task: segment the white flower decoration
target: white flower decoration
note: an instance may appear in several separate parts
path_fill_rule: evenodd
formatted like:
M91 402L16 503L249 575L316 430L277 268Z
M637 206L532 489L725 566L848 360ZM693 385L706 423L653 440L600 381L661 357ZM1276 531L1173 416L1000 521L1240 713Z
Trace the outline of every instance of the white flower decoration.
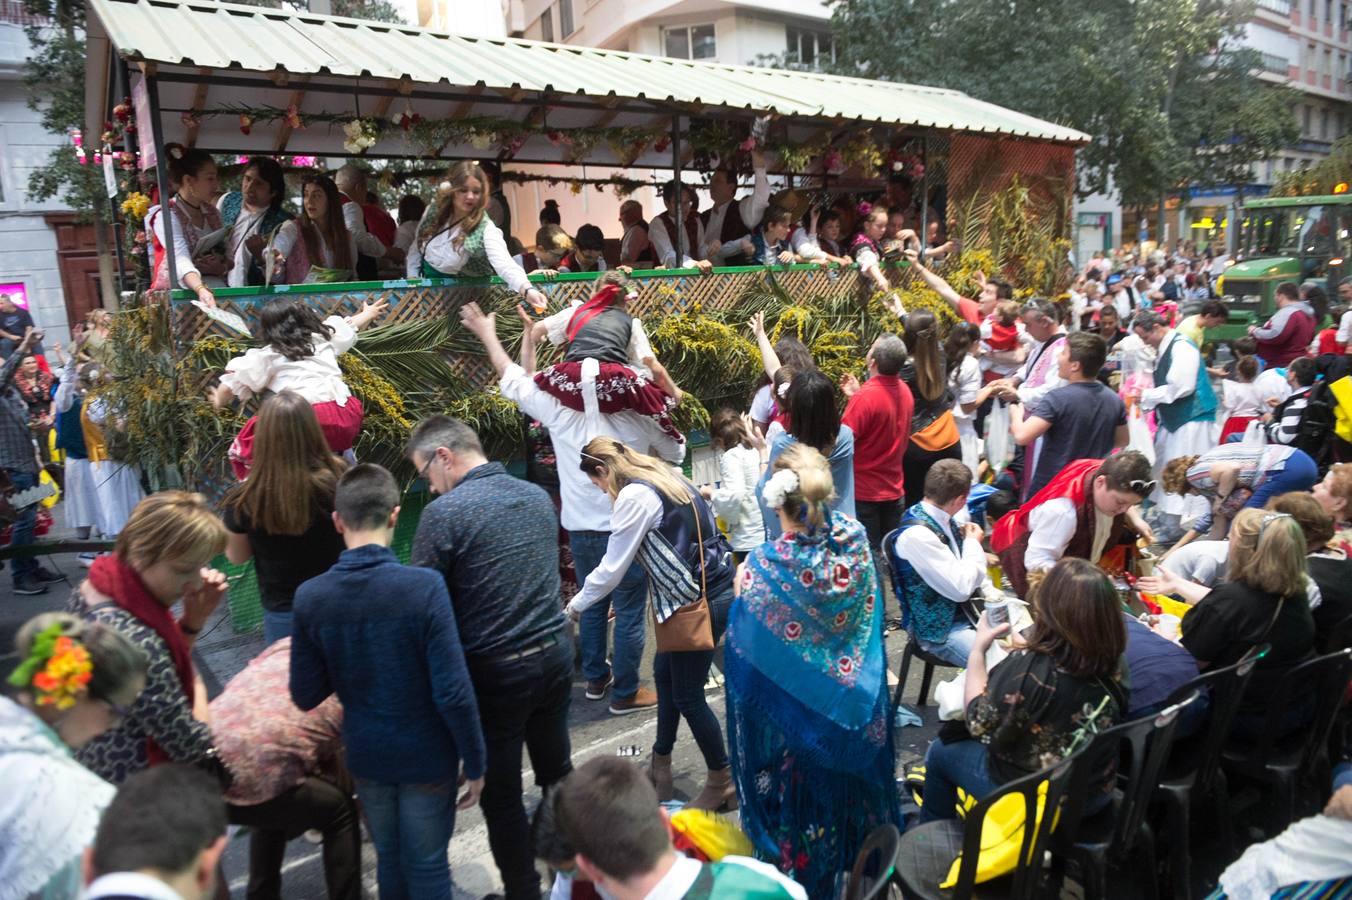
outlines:
M800 483L797 473L791 469L780 469L767 482L762 492L762 496L768 508L777 510L782 508L791 494L798 490Z

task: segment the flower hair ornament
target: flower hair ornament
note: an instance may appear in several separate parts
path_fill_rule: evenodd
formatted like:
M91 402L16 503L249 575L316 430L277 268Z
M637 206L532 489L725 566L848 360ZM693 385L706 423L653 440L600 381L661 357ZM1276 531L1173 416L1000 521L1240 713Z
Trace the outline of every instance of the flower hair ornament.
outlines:
M63 625L57 622L37 634L27 657L10 675L7 681L14 687L33 691L38 706L53 706L62 711L69 709L87 692L92 675L92 663L87 649L83 644L63 633Z
M767 506L771 509L779 510L783 508L789 496L798 490L800 485L800 480L798 475L794 470L785 468L778 471L768 480L762 492L762 496Z
M777 396L782 399L786 398L791 382L785 382L776 389Z
M873 204L867 201L861 201L856 208L857 215L861 217L867 217L872 213L874 206Z

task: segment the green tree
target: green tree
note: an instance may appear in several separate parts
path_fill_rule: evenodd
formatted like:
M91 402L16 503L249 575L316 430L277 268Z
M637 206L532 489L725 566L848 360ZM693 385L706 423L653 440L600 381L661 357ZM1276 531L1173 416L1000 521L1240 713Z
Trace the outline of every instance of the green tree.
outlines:
M1258 77L1259 57L1240 41L1253 5L1222 0L832 0L838 67L842 73L941 86L1085 131L1094 139L1078 153L1079 188L1084 194L1114 183L1128 203L1152 202L1181 186L1244 183L1254 162L1269 157L1298 138L1290 89L1267 84Z

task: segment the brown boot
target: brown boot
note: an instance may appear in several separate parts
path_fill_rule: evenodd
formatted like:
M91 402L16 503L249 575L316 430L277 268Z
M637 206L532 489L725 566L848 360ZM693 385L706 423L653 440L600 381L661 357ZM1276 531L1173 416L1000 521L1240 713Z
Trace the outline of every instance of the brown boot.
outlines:
M644 772L655 788L659 802L670 801L674 795L671 756L652 753L648 762L644 767Z
M738 800L732 780L730 766L719 770L709 770L705 785L699 794L686 805L691 808L715 811L730 811L738 809Z

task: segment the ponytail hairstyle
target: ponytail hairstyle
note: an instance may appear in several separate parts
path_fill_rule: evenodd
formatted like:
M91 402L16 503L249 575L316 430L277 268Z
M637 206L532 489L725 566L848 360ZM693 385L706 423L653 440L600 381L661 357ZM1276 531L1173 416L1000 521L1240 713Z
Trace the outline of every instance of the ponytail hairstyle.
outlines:
M827 458L814 448L800 443L789 447L777 458L773 466L773 473L763 490L763 499L771 509L781 509L791 518L806 522L810 530L825 526L828 521L828 505L835 497L833 480Z
M322 260L321 239L331 248L333 256L333 268L351 271L355 266L349 234L342 211L343 200L333 180L325 174L313 173L302 177L302 198L306 186L315 185L325 194L328 207L322 224L311 219L302 202L298 226L312 265L316 265Z
M670 464L658 458L638 452L611 437L603 436L592 439L582 450L580 469L590 477L603 478L607 492L613 500L623 488L637 481L646 482L673 503L684 505L690 503L693 496L685 480L679 476Z
M725 452L737 446L749 448L753 446L740 413L730 407L725 407L718 410L712 417L709 429L711 440L717 444Z
M146 655L118 631L102 622L82 620L68 613L54 612L37 615L20 627L15 639L15 649L20 663L7 678L11 686L31 695L36 705L67 709L80 699L87 697L129 706L134 701L145 681L148 663ZM54 658L57 671L51 671Z
M904 327L903 338L913 361L915 386L923 399L930 401L937 400L946 390L946 381L943 357L938 345L937 320L929 310L919 310L909 314Z
M543 207L538 214L539 222L542 227L548 225L561 226L561 215L559 209L559 204L557 200L551 198L544 201Z
M452 240L452 245L459 251L466 236L476 230L484 217L489 201L489 184L486 174L476 161L461 160L450 167L445 180L439 185L436 214L429 223L419 230L418 240L420 249L425 253L427 243L438 234L449 231L458 225L460 229L459 235ZM478 205L461 219L452 221L455 206L453 192L467 183L472 178L478 180L482 189Z
M972 346L980 341L980 327L967 322L960 322L953 326L950 330L944 345L944 353L946 361L946 372L950 380L954 377L961 367L963 361L969 353Z
M164 146L164 153L170 182L177 188L185 177L199 177L207 166L216 166L211 155L200 149L186 147L179 143L169 143Z
M1246 383L1251 383L1255 380L1259 373L1259 364L1256 356L1250 355L1242 355L1236 360L1235 367L1235 373L1239 381Z

